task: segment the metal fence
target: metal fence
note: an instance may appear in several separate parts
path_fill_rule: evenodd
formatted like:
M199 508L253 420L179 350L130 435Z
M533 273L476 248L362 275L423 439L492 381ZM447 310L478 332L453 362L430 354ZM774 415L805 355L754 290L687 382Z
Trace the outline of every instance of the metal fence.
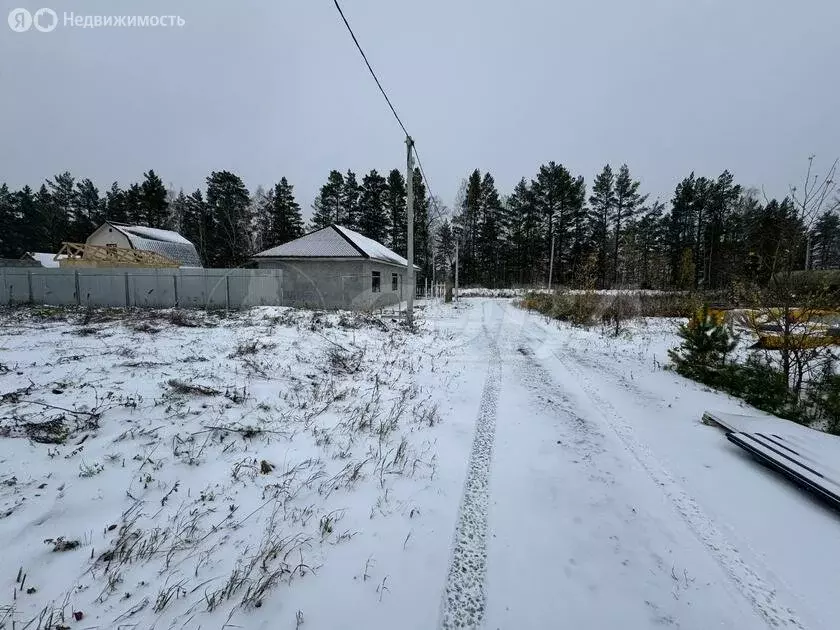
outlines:
M85 268L75 269L20 268L6 267L0 269L0 305L29 304L129 307L162 307L223 308L233 309L263 305L288 305L283 290L283 271L279 269L188 269Z

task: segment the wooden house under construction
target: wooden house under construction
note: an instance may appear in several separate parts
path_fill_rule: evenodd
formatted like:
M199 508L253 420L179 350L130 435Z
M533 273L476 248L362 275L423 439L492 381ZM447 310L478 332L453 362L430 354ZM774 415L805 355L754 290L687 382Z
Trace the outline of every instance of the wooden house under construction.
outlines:
M199 268L203 265L194 245L175 231L111 222L106 222L91 234L84 243L65 243L56 257L62 267L131 267L164 268L182 267Z

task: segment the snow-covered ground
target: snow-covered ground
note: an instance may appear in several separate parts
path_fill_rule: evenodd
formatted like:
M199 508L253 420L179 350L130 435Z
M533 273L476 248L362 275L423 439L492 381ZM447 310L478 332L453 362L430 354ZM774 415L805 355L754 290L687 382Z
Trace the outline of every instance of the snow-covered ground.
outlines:
M459 440L441 420L440 407L452 385L447 355L452 344L445 334L430 330L409 336L395 321L263 307L231 316L170 312L140 313L123 320L119 313L95 312L93 320L83 324L84 312L58 323L36 316L50 309L5 311L0 330L0 393L0 538L4 568L0 573L0 627L55 628L57 623L84 628L222 628L343 627L346 619L394 619L428 582L431 600L438 601L439 569L448 562L445 544L437 557L426 552L431 540L451 538L451 527L432 529L453 522L460 487L454 482L451 499L441 500L441 483L462 476L442 455Z
M0 576L0 628L53 628L60 624L72 628L492 628L834 628L840 615L835 576L840 552L839 517L727 441L720 430L699 422L704 409L745 412L741 403L666 371L667 349L677 344L675 321L653 319L636 323L619 339L563 325L515 307L510 300L474 299L453 305L421 304L419 333L409 335L397 321L267 307L229 316L160 312L84 322L45 319L29 309L0 313L0 534L4 561Z
M596 290L568 289L561 287L550 290L546 288L507 288L499 289L480 287L471 287L458 289L458 297L471 298L479 297L492 298L506 298L523 297L529 293L541 293L546 294L556 292L561 292L574 294L591 293L602 295L666 295L676 293L667 291L643 289L602 289Z

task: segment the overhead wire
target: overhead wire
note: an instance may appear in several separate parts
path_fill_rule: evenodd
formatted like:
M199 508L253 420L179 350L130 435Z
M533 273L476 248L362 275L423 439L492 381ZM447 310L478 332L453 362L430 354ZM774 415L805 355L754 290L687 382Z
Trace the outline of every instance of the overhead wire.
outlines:
M410 141L422 178L425 183L429 196L435 206L438 207L437 199L434 195L427 175L424 169L414 141L399 116L394 106L371 65L360 43L348 21L338 1L339 0L333 0L335 6L338 11L360 54L371 75L403 132Z
M398 123L407 137L411 137L407 131L390 99L387 94L368 60L366 55L343 12L337 0L333 0L336 7L355 44L361 55L370 73L377 85Z

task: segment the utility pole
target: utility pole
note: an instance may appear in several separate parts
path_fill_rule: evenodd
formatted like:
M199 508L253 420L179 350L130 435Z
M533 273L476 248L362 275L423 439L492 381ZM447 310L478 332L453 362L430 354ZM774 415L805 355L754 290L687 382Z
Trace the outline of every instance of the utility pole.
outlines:
M436 289L435 281L436 279L436 262L434 241L433 240L432 251L432 291L433 297L436 297L435 293Z
M554 253L555 237L553 233L552 235L550 255L550 264L548 284L548 289L550 292L552 285L553 268L554 258Z
M414 208L413 173L414 169L413 164L413 141L409 135L406 136L407 158L406 189L407 233L407 266L406 279L408 286L406 321L409 327L413 326L413 309L415 288L414 261Z
M459 273L459 244L456 239L455 252L455 272L454 295L454 300L457 301L458 297Z

